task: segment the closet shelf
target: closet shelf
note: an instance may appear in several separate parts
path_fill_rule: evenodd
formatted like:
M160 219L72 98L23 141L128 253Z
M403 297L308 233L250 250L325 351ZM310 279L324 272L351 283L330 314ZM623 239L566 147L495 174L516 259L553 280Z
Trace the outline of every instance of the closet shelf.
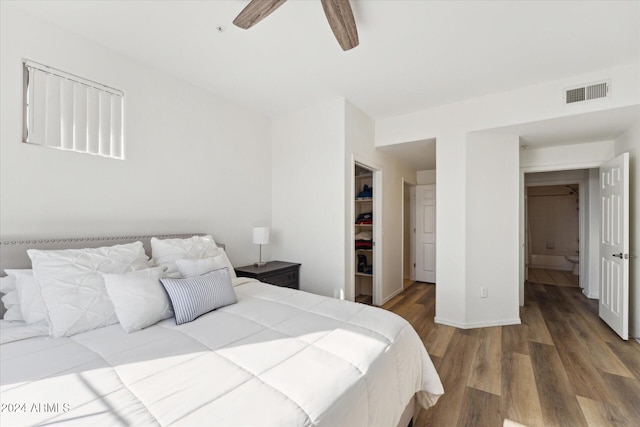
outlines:
M373 198L362 198L358 199L355 199L355 202L372 202L373 200Z
M355 272L355 275L358 276L369 277L373 277L373 275L372 274L368 274L359 272Z

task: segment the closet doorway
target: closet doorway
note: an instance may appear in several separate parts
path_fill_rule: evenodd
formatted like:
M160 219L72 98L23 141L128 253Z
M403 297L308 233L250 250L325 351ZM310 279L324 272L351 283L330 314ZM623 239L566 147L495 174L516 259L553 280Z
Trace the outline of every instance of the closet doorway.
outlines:
M350 266L354 301L372 305L381 305L381 298L380 280L382 269L381 260L382 244L381 246L382 203L381 185L382 181L382 170L377 166L359 161L354 159L353 164L352 183L351 224L350 243L351 249L346 253L352 253Z

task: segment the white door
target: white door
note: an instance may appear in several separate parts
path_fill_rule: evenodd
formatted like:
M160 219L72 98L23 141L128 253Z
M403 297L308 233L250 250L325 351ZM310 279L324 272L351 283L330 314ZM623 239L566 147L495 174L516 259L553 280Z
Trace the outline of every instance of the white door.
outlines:
M436 187L434 183L429 185L420 185L416 186L416 281L435 283L436 279L436 225L435 221L436 215Z
M600 261L601 267L599 313L600 317L624 340L628 339L629 307L629 154L625 153L601 165L600 172L601 224Z

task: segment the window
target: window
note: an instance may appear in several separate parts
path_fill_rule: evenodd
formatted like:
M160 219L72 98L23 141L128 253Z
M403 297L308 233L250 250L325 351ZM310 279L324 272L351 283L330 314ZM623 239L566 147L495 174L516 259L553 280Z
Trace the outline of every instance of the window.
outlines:
M24 60L24 89L23 142L42 145L55 148L119 159L124 159L123 116L123 92L38 63Z

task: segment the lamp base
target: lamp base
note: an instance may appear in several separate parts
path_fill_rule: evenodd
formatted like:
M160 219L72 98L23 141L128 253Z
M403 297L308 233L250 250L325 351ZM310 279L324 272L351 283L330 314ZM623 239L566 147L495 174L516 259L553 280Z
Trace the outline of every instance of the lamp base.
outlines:
M266 266L267 262L256 262L252 265L255 267L262 267Z

